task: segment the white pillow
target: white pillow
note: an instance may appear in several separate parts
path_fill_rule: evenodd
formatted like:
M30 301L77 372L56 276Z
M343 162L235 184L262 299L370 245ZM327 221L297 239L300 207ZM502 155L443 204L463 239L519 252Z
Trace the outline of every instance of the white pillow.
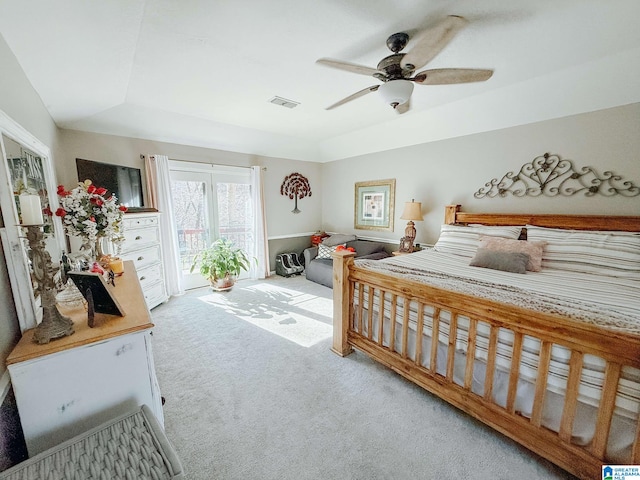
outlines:
M439 239L434 246L434 250L444 253L450 253L469 258L473 258L478 248L479 244L480 236L487 236L512 239L518 239L522 230L522 226L495 226L473 225L469 226L453 225L443 224L441 228Z
M527 239L535 241L547 241L542 258L542 267L576 272L597 274L625 278L640 278L640 232L599 231L571 230L548 228L527 225Z
M318 253L316 257L316 258L321 259L331 259L333 258L331 254L337 250L335 249L339 246L338 245L332 246L328 246L321 243L321 244L318 245ZM346 244L342 244L342 246L346 246Z

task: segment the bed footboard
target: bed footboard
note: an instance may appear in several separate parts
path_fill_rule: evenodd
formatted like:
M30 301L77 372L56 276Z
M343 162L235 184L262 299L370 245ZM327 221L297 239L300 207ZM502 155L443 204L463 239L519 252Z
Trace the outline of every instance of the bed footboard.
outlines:
M640 464L640 448L637 404L624 400L630 380L640 377L640 338L569 320L557 315L536 312L406 280L399 284L396 278L355 266L352 252L335 252L333 256L334 333L332 351L344 357L355 348L364 352L408 379L582 479L600 478L602 463ZM626 438L626 448L612 447L620 444L620 438ZM600 393L585 396L585 389L595 389ZM523 363L529 364L529 374L523 374ZM558 371L565 375L558 381Z

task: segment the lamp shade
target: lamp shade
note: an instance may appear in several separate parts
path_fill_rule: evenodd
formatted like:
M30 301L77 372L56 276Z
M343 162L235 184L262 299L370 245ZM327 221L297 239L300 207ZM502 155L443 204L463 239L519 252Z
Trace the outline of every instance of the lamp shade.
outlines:
M392 105L394 108L399 105L404 104L410 97L414 87L413 82L407 80L399 79L389 81L381 85L378 89L378 91L385 103Z
M422 221L423 217L421 211L422 207L421 206L421 202L414 202L413 200L410 202L405 202L405 206L402 214L400 218L404 220L417 221Z

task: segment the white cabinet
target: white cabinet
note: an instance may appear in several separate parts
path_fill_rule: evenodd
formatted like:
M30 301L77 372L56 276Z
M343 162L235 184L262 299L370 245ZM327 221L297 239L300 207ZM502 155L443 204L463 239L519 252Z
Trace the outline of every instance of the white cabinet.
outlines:
M132 262L126 262L124 275L116 280L115 295L125 313L124 317L96 313L96 327L88 328L86 311L81 307L74 310L61 310L74 321L75 334L40 345L33 343L33 330L27 330L8 358L7 362L29 455L32 456L142 404L148 405L163 426L162 398L156 376L153 358L150 315L143 298Z
M159 213L155 212L151 213L144 213L127 213L123 219L125 240L122 246L120 256L125 260L130 260L134 262L148 308L151 309L169 299L166 292L160 240L159 219Z

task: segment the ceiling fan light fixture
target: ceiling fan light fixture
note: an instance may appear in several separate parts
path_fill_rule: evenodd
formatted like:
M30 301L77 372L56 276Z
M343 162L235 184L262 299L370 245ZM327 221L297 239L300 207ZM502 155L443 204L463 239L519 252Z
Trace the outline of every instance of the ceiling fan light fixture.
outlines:
M412 81L401 79L391 80L381 85L378 90L384 102L390 105L394 108L408 101L413 91L414 85Z

